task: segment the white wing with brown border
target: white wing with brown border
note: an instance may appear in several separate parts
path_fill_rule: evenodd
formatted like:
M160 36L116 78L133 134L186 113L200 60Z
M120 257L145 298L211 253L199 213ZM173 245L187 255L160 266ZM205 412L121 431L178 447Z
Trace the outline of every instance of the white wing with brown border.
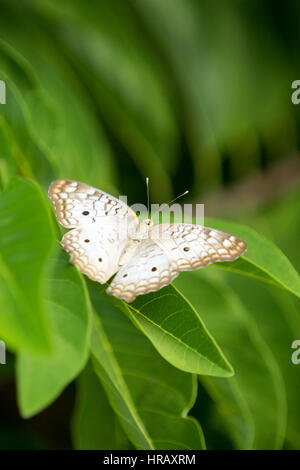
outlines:
M151 237L161 248L167 255L170 260L175 263L179 271L192 270L207 266L209 264L222 261L233 261L243 254L247 249L246 243L238 237L226 232L203 226L193 224L175 223L170 224L163 224L154 226L151 232Z
M128 262L124 264L112 281L106 292L111 295L123 299L127 302L131 302L135 299L137 295L146 294L146 293L156 291L171 283L174 278L179 274L176 263L171 262L166 253L154 242L150 239L140 241L133 255Z
M129 241L128 236L128 223L137 228L138 222L136 214L127 205L111 195L83 183L70 180L57 180L50 185L49 196L54 203L57 219L64 227L73 229L65 234L61 242L62 246L71 256L71 262L77 266L81 272L87 275L93 280L103 283L119 270L119 261L122 254Z

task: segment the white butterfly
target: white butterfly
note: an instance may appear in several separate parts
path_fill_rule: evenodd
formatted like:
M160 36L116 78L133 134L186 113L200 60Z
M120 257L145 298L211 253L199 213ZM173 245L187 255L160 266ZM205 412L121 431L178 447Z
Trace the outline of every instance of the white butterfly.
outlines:
M196 269L218 261L232 261L242 255L247 249L246 243L234 235L200 225L177 223L168 223L153 226L152 219L147 219L140 223L134 211L122 201L100 190L83 183L70 180L57 180L50 185L49 196L54 203L57 219L64 227L73 229L64 235L61 242L65 250L71 254L71 263L75 264L79 270L93 280L104 283L117 273L106 292L131 303L138 295L158 290L167 285L182 271Z

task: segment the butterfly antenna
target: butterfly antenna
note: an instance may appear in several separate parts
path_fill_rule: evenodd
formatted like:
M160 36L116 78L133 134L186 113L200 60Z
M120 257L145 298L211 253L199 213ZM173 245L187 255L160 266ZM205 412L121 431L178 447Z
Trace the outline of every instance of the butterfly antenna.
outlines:
M146 181L147 195L147 207L148 215L148 219L150 219L150 200L149 183L149 177L146 177Z
M189 193L189 190L187 190L180 195L175 198L166 204L169 205L179 199L179 198L184 196Z
M170 201L171 202L169 202L165 204L169 205L180 198L189 193L189 190L187 190L181 194ZM159 209L156 209L158 210L154 211L155 214ZM146 181L147 183L147 178ZM152 215L154 215L153 213Z

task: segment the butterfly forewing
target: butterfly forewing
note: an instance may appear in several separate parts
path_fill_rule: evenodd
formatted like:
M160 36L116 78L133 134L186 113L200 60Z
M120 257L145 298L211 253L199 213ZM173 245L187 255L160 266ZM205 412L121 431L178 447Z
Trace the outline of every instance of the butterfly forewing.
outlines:
M246 243L239 238L228 233L211 228L199 225L179 223L163 224L154 227L151 234L152 239L165 251L171 261L175 262L179 271L192 270L199 268L218 261L232 261L239 257L246 251L247 247Z
M89 185L71 180L56 180L49 186L49 196L54 203L56 215L59 222L66 228L73 228L94 223L99 222L108 217L112 217L119 222L123 220L127 223L135 222L137 224L138 220L134 211L128 207L125 203L114 197Z

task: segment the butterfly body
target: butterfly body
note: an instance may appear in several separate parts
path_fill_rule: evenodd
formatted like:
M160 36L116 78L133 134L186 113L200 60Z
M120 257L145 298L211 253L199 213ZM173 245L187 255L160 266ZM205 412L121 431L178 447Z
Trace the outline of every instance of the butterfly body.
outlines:
M136 296L157 290L169 284L181 271L197 269L218 261L233 261L246 251L248 245L236 236L210 228L194 224L174 223L154 225L152 219L146 219L140 223L134 211L123 202L104 192L83 183L70 180L57 180L50 185L49 196L54 203L57 219L64 227L72 229L63 236L62 245L71 256L70 261L93 280L104 283L116 274L106 292L131 303Z

